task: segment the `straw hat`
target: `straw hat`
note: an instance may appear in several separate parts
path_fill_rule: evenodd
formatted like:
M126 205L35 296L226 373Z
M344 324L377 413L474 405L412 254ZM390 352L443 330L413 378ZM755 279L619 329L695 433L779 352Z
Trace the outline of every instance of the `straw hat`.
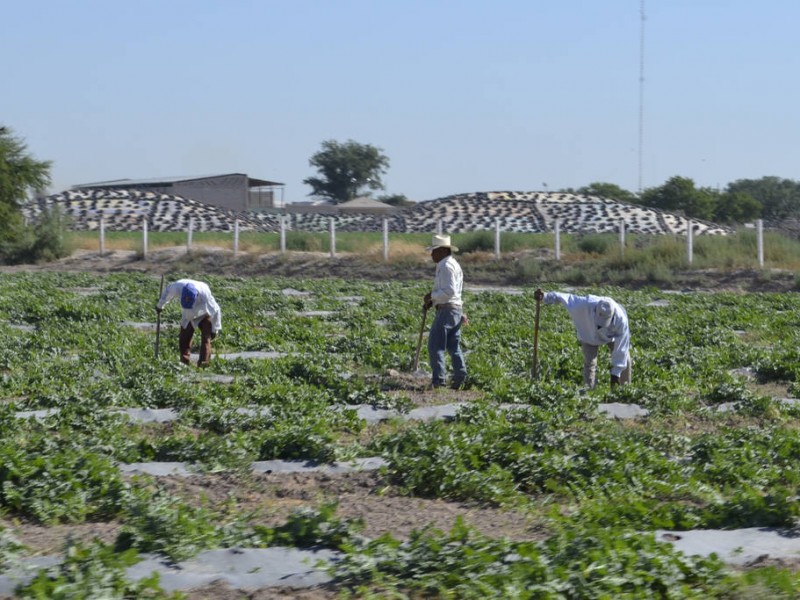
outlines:
M451 239L449 235L444 235L434 234L432 240L432 245L426 248L426 252L431 252L438 248L450 248L453 252L458 251L457 247L451 245Z

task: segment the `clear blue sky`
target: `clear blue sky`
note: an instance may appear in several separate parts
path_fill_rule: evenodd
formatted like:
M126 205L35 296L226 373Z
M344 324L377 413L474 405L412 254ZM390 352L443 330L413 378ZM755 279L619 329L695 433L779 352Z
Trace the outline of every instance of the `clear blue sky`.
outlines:
M310 190L301 180L315 174L308 161L326 139L378 145L390 159L385 193L399 193L419 202L459 192L556 189L603 181L638 190L640 0L50 0L0 0L0 123L10 127L37 159L52 160L53 191L98 180L237 172L286 183L286 201L305 201ZM657 186L673 175L690 176L700 186L723 186L737 179L771 175L800 179L800 45L798 0L646 0L643 187Z

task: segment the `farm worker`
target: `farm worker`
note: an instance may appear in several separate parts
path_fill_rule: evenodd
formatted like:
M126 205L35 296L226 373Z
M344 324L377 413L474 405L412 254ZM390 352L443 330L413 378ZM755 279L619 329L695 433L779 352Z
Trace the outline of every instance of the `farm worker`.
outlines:
M182 310L181 328L179 338L180 359L183 364L190 364L191 343L195 329L200 329L201 335L201 342L198 363L198 367L207 367L211 356L211 342L221 329L221 311L207 284L199 281L188 279L179 279L173 283L169 284L163 292L156 306L156 310L159 314L172 299L179 298Z
M467 321L463 311L462 293L463 279L462 269L452 254L458 248L451 245L450 235L434 235L431 246L426 248L436 265L433 290L424 296L424 309L435 308L435 316L429 333L428 344L429 357L432 373L432 387L436 388L445 386L445 351L450 354L453 371L451 386L454 390L465 386L467 375L465 359L460 347L461 327Z
M611 353L610 387L630 383L631 377L630 334L628 318L625 309L611 298L592 295L581 296L567 293L555 292L543 293L540 288L534 291L534 298L547 304L562 303L567 309L574 323L584 356L583 381L590 389L594 389L597 383L596 374L598 348L602 345L607 345Z

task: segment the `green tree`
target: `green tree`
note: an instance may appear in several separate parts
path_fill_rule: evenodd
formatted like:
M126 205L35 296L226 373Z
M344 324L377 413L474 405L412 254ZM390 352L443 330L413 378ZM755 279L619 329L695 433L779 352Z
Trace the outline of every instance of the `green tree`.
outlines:
M633 193L613 183L603 182L594 182L586 186L581 187L574 193L590 196L595 196L628 203L638 203L638 197Z
M732 182L727 187L726 192L731 193L746 193L761 204L763 218L776 221L789 217L800 217L800 182L775 176L766 176L759 179L743 179Z
M23 141L13 136L11 131L6 127L0 126L0 204L4 207L17 208L27 199L30 192L41 192L51 183L49 171L52 164L48 161L37 161L28 154L27 147Z
M726 191L719 195L718 200L715 207L713 221L723 223L743 223L759 218L762 210L762 205L749 194L744 192L732 192Z
M20 210L22 203L29 199L30 193L43 191L50 183L50 161L40 161L33 158L28 152L26 144L20 139L13 136L9 128L0 126L0 258L7 262L18 262L53 258L64 255L67 251L63 239L63 223L59 211L46 211L36 223L30 226L25 223Z
M342 143L332 140L322 141L322 150L310 157L309 164L317 169L319 176L306 178L303 182L313 187L310 195L324 198L336 204L350 200L364 194L362 190L367 189L372 190L385 189L381 177L388 170L389 160L383 153L381 149L368 144L361 144L352 140Z
M648 206L671 212L681 212L687 217L697 218L709 220L713 218L717 193L707 188L696 188L693 179L678 176L674 176L661 186L644 190L639 203Z

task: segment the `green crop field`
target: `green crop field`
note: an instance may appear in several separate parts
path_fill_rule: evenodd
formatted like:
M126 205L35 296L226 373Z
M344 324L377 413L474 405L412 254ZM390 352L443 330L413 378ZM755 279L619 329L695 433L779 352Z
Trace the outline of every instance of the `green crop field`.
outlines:
M734 569L715 557L686 556L653 536L656 530L794 527L800 515L800 406L779 399L800 396L800 297L790 293L667 293L596 287L589 291L612 296L626 307L632 327L634 384L618 389L581 390L582 358L567 311L554 306L542 307L538 381L530 379L535 304L531 288L514 295L497 290L467 291L464 302L471 323L462 334L472 385L464 394L424 392L410 378L426 283L206 277L223 311L223 331L214 342L214 354L250 351L282 353L275 359L214 359L206 371L178 364L176 305L164 310L159 359L154 358L155 331L142 324L154 323L159 280L144 274L38 273L0 274L0 575L22 558L53 549L26 545L25 532L94 528L107 534L67 540L61 549L72 567L42 574L16 592L22 598L100 597L69 592L103 579L108 598L169 598L156 581L125 582L123 567L147 552L181 560L210 548L287 546L332 548L343 552L326 597L425 598L794 598L800 596L800 578L790 564ZM334 493L311 493L286 517L258 496L249 464L270 459L304 459L328 462L380 456L388 463L373 480L372 501L406 502L410 513L421 499L518 516L520 535L482 530L464 518L430 528L423 512L409 535L370 534L370 512L350 519ZM167 478L123 475L119 463L188 462L200 477L219 477L226 492L208 489L208 498ZM365 405L402 414L422 404L440 404L469 400L454 420L421 422L396 418L372 425L360 418L354 408ZM168 423L136 423L119 412L123 408L174 409L180 417ZM649 413L638 419L610 419L597 410L606 403L636 404ZM270 487L280 489L281 477L271 476ZM38 417L19 417L23 411L41 411Z

